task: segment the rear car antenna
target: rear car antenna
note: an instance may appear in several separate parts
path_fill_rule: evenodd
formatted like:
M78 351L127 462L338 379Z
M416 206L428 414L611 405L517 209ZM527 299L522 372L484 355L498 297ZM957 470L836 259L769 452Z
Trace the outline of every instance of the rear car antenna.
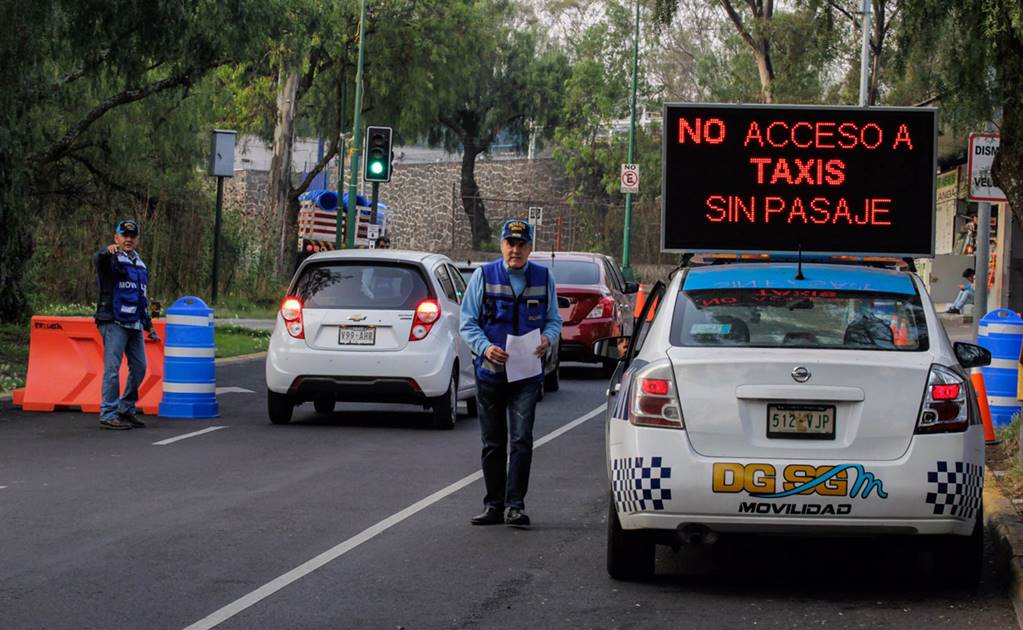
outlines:
M802 271L802 249L800 244L797 251L797 273L795 277L796 280L804 280L806 279Z

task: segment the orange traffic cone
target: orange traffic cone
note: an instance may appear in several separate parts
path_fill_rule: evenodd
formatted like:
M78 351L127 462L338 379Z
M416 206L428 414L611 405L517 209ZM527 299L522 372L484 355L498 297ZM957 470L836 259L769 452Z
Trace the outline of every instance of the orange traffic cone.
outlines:
M904 347L912 345L912 343L909 338L908 326L905 320L900 318L899 324L895 330L894 339L894 344L898 347Z
M978 402L981 414L984 430L985 441L989 444L997 443L997 439L994 432L985 385L982 372L978 369L974 369L971 373L971 379L978 398Z
M641 283L636 295L636 300L634 310L634 318L638 318L640 315L644 305L645 304L646 294L644 291L644 287Z

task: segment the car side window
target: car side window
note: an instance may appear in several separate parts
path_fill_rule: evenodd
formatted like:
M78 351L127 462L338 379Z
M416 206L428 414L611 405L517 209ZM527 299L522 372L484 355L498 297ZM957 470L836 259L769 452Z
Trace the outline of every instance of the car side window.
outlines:
M461 273L456 269L450 265L445 265L453 282L457 302L460 304L467 289L467 285Z
M619 292L624 292L624 285L620 282L618 277L612 268L613 266L606 258L603 261L609 287Z
M446 265L440 264L435 268L434 272L435 276L448 299L457 303L459 302L454 286L447 270Z

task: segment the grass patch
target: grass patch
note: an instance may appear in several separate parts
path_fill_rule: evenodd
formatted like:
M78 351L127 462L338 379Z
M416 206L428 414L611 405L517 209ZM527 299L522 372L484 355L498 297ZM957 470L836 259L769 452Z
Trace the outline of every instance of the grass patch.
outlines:
M999 471L998 480L999 485L1013 498L1023 498L1023 460L1020 456L1019 445L1019 436L1021 417L1017 412L1009 425L997 429L995 434L1000 443L988 449L989 459L988 463L994 470Z
M280 305L280 300L263 300L247 301L230 298L225 298L214 310L215 318L267 319L275 319Z
M238 326L226 325L215 327L215 357L228 357L267 351L269 342L272 330L257 330Z
M0 392L10 391L17 388L23 387L27 370L30 330L28 324L2 324L0 328Z
M76 316L82 316L91 317L95 315L96 309L95 303L91 304L65 303L57 303L43 305L35 309L35 315L71 317Z

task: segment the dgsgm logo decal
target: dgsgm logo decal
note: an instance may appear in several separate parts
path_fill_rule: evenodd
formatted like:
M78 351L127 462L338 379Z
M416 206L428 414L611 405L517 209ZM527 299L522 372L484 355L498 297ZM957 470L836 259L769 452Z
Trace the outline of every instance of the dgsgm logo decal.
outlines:
M824 497L842 497L867 499L873 496L879 499L888 499L881 480L859 464L843 464L832 466L816 466L804 464L794 464L783 467L780 474L774 465L765 463L742 464L738 463L716 463L713 467L713 493L748 493L752 498L777 500L798 495L816 495ZM851 513L851 504L762 502L741 502L739 513L760 514L809 515L845 515Z

